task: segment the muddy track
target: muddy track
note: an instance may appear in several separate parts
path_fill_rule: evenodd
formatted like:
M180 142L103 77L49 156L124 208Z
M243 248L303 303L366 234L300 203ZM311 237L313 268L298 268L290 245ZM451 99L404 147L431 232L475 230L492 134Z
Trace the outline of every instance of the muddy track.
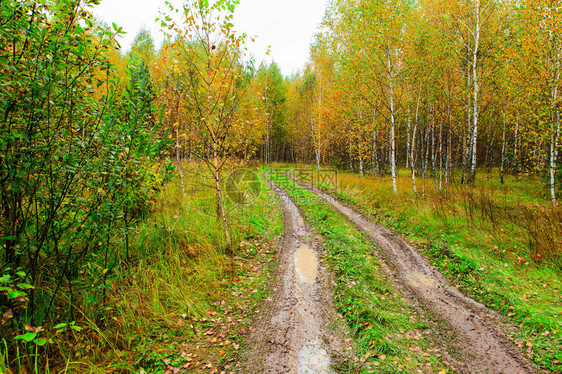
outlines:
M332 373L332 358L341 355L341 331L335 331L336 314L333 307L333 296L327 286L328 276L320 262L321 255L319 247L299 211L286 192L277 187L274 183L268 182L279 198L283 214L284 226L284 233L282 245L278 255L278 265L275 283L273 287L274 295L270 304L262 308L265 316L252 335L253 354L242 368L242 372L263 373Z
M456 339L452 339L455 348L460 351L462 358L459 362L462 371L468 373L536 373L537 371L523 355L513 346L496 326L501 319L497 314L479 303L465 296L457 289L449 284L439 272L433 268L425 258L400 237L384 227L374 223L341 203L328 194L301 182L295 181L301 186L323 198L367 234L383 252L393 270L391 276L397 281L422 305L440 316L452 330L450 335L456 335Z

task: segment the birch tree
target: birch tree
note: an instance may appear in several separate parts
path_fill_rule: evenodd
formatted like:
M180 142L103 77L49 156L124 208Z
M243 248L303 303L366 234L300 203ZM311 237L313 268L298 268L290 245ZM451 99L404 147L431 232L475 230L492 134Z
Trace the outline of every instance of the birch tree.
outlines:
M558 162L557 156L559 150L560 124L560 96L562 60L562 4L558 1L550 1L526 0L521 15L521 26L518 30L521 34L519 53L515 61L518 65L519 79L525 84L528 97L539 104L533 108L532 113L541 125L546 124L542 130L548 140L548 175L551 204L556 206L556 173Z
M236 1L222 0L210 4L206 1L187 0L177 12L173 5L168 2L169 13L164 15L161 22L175 37L175 45L183 68L188 70L182 75L187 92L183 99L183 104L191 110L190 123L196 141L195 154L196 158L205 164L211 178L217 201L217 219L221 222L228 249L232 249L232 241L230 235L224 198L223 181L228 162L236 150L235 136L237 111L248 87L243 85L243 67L241 60L245 51L245 35L237 35L233 30L233 17ZM181 19L174 19L176 13L181 14Z
M481 91L483 82L486 77L485 72L485 59L493 47L494 38L492 21L496 11L496 5L494 0L464 0L456 4L452 15L454 20L452 24L460 45L459 56L467 68L467 85L470 90L470 104L471 110L468 116L468 140L467 151L470 174L468 180L470 184L474 184L477 165L477 148L479 129L479 122L481 111Z

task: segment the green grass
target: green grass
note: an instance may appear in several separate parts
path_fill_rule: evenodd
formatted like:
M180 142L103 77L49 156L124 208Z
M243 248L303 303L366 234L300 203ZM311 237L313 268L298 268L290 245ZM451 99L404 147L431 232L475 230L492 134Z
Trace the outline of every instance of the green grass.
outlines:
M562 371L562 305L560 293L562 286L560 247L562 240L560 210L551 210L542 181L528 177L507 177L505 185L501 185L494 176L480 175L474 189L454 184L449 187L448 195L436 191L434 180L426 180L426 197L413 198L410 175L403 169L397 179L398 194L394 196L390 177L372 178L349 173L340 173L337 197L378 222L403 235L426 255L452 283L472 297L504 315L517 328L511 339L543 368L557 372ZM418 191L421 192L421 178L418 178Z
M391 282L385 276L375 254L376 249L370 240L322 200L296 186L287 190L297 204L306 220L323 239L322 244L325 250L325 262L333 274L336 284L334 288L334 302L337 310L345 319L348 328L355 342L358 361L343 361L338 363L338 371L342 373L391 373L406 372L417 373L422 367L425 372L448 372L432 342L429 335L433 333L431 324L423 318L393 290Z
M277 239L282 229L281 213L264 184L262 194L256 202L241 207L228 202L230 229L234 244L234 254L228 253L221 225L216 220L215 196L211 191L195 187L198 180L186 179L186 195L183 194L179 180L175 179L164 187L160 193L153 214L130 233L132 261L115 270L108 288L106 304L98 307L104 309L103 318L95 321L89 320L85 314L77 317L76 325L80 330L65 329L57 333L51 327L47 327L52 342L40 349L38 368L33 369L34 357L21 357L16 352L8 354L4 346L0 347L0 372L19 372L25 366L30 373L104 373L108 372L163 373L180 369L195 373L208 373L215 369L222 371L232 367L242 347L243 337L261 300L268 297L268 277L274 265Z

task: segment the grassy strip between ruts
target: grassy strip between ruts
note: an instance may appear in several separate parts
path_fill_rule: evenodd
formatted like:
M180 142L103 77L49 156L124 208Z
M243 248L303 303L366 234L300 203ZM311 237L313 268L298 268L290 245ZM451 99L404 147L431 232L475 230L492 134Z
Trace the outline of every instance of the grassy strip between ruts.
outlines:
M467 199L467 194L474 196L485 195L492 205L506 204L506 211L511 203L518 208L540 209L536 202L538 194L530 192L538 189L533 181L515 180L509 177L506 183L511 186L511 191L482 177L482 181L469 191L454 185L447 198L435 192L435 184L430 179L427 183L426 197L415 199L411 193L411 179L405 174L398 176L398 195L393 194L390 178L361 177L352 173L340 173L337 178L339 184L334 196L374 220L392 229L414 243L447 278L469 296L500 312L513 324L513 328L505 326L515 342L529 357L543 368L556 372L562 371L562 305L559 292L562 285L559 262L536 261L525 235L525 225L505 219L497 213L493 221L476 207L474 211L462 206ZM334 186L320 185L328 192L334 192Z
M431 334L447 333L433 331L430 327L433 323L424 320L392 287L391 281L386 278L377 259L372 253L376 249L370 240L325 202L307 191L296 186L286 189L315 232L323 237L322 244L325 250L325 261L334 277L334 303L338 312L344 316L349 330L355 341L358 358L353 362L346 361L337 368L340 373L395 373L450 372L439 349L432 344ZM283 178L273 172L271 177L278 180Z
M275 264L276 247L282 228L282 216L277 204L264 184L262 194L254 203L243 206L229 205L231 230L235 245L234 258L227 254L221 227L215 216L215 197L212 191L203 189L196 180L187 180L184 194L179 180L175 179L163 188L157 201L154 213L136 229L133 236L131 265L123 267L112 276L114 280L109 290L103 320L97 321L79 318L71 324L77 328L52 332L51 340L35 366L34 373L95 373L118 372L147 373L232 373L240 352L244 349L243 342L259 302L268 296L268 278ZM0 373L21 373L25 357L9 357L0 347Z

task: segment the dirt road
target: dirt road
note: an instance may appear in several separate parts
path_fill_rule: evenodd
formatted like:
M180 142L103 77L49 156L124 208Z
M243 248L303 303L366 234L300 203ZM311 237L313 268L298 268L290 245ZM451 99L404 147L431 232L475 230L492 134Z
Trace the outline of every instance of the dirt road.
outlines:
M458 290L447 282L441 274L430 265L426 259L400 237L395 235L384 227L376 224L336 200L331 196L306 184L298 183L327 201L368 235L383 252L392 270L388 275L397 281L422 305L440 316L451 329L452 340L455 347L460 353L457 364L464 373L533 373L538 372L521 353L515 349L497 327L499 316L481 304L465 296Z
M337 356L341 346L340 331L336 331L334 322L338 317L333 309L332 296L327 286L327 275L320 263L321 254L303 218L287 193L270 182L270 186L280 198L284 221L284 237L278 260L278 267L274 289L275 294L269 305L265 309L265 316L252 337L255 347L247 367L243 368L243 372L268 373L318 373L331 373L332 357Z

